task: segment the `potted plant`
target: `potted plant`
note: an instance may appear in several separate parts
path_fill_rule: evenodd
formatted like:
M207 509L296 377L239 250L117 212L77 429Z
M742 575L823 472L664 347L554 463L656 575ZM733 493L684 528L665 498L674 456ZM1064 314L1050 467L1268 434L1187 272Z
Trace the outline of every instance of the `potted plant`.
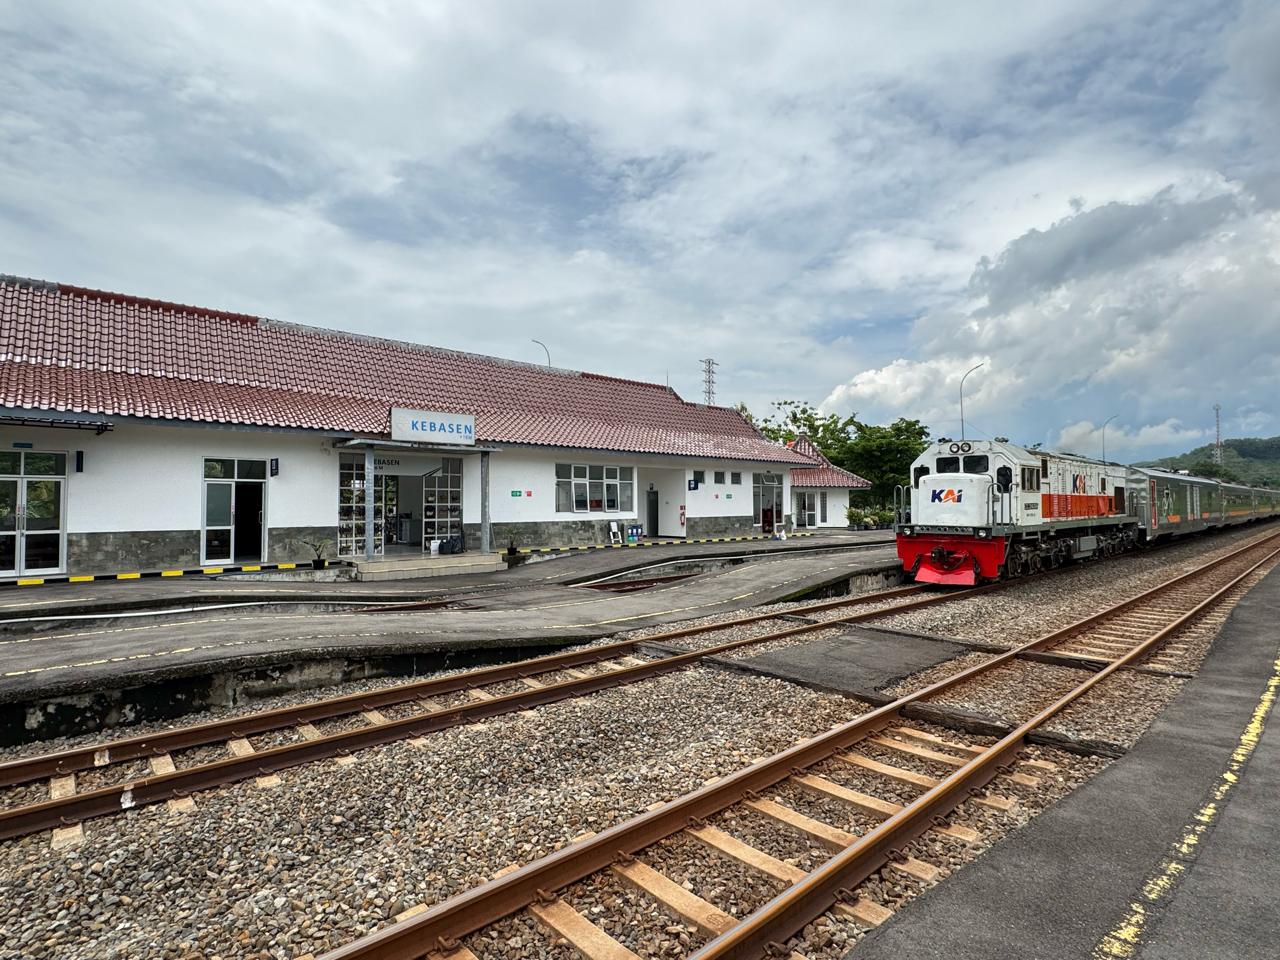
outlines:
M311 563L313 570L323 570L327 562L324 555L332 541L328 539L310 540L301 538L295 541L309 548L314 555Z
M865 525L867 521L866 513L862 508L855 506L849 506L846 511L846 517L850 528L856 530L865 529Z

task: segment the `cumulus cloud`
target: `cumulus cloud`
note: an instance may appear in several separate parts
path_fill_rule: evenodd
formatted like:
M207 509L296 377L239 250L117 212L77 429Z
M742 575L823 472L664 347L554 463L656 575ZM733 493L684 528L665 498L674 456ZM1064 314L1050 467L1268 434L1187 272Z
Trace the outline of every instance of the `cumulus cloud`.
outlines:
M0 270L537 361L547 340L556 364L662 381L698 398L700 357L718 358L721 402L804 398L876 418L918 415L948 433L956 428L958 377L981 358L988 362L965 386L973 429L1047 441L1069 422L1100 421L1119 409L1134 432L1175 418L1193 426L1212 397L1249 426L1271 422L1276 351L1257 348L1273 336L1280 137L1275 121L1275 5L1226 6L1205 0L1133 4L807 5L803 15L774 5L648 3L639 5L392 2L358 10L342 4L226 3L215 9L140 1L96 6L58 1L14 6L0 31Z

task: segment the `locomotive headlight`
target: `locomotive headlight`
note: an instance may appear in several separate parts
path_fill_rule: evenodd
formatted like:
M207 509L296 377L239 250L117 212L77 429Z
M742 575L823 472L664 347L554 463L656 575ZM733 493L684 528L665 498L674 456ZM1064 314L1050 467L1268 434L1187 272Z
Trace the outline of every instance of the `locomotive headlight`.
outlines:
M912 529L909 525L904 527L900 528L901 535L908 537L912 535Z
M990 537L990 531L985 529L976 529L975 532L976 536L980 539L986 539Z

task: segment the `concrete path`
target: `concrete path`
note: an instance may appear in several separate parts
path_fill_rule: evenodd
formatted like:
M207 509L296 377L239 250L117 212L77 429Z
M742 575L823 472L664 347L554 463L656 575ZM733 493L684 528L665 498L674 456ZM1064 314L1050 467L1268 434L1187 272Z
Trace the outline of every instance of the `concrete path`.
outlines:
M1274 958L1280 955L1280 912L1275 903L1280 884L1280 718L1269 709L1280 687L1280 574L1273 573L1252 590L1233 612L1199 674L1124 758L870 934L849 956L857 960L1033 958L1165 960Z
M196 612L179 619L114 618L84 627L62 625L42 633L9 634L0 639L0 703L28 702L48 697L243 668L330 658L479 648L489 646L542 646L592 639L633 628L735 610L774 601L860 574L895 574L898 564L890 546L822 553L786 551L665 586L619 595L553 582L529 583L512 576L512 588L478 593L466 601L467 608L398 613L257 613L232 610ZM602 566L604 558L582 557L586 565L559 559L540 566L567 566L540 575L568 579ZM318 603L344 596L344 591L312 584L305 598Z

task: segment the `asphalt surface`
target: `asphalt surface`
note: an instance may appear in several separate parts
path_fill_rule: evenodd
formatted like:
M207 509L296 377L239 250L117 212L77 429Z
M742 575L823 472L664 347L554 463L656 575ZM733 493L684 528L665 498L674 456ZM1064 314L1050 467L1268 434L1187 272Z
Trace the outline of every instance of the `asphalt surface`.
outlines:
M839 637L818 640L745 659L732 658L731 662L756 672L803 684L815 688L873 697L880 689L944 661L969 652L967 647L949 642L920 639L900 634L882 634L872 629L845 627Z
M849 955L860 960L899 960L903 957L989 960L993 957L1182 960L1213 958L1274 958L1280 955L1280 912L1274 904L1280 876L1280 715L1271 715L1255 751L1242 766L1239 751L1256 711L1262 711L1280 649L1280 574L1271 573L1234 610L1200 672L1125 757L942 884L925 894L868 937Z
M894 573L898 565L891 545L822 553L795 549L815 546L816 538L778 546L751 561L632 593L607 593L564 583L602 574L639 562L625 550L574 556L488 576L499 588L478 590L471 577L432 578L430 590L441 590L461 608L397 613L224 609L149 617L106 616L83 623L59 622L37 632L11 632L0 636L0 703L26 703L56 696L298 661L496 647L544 646L589 640L634 628L729 611L782 599L860 574ZM315 604L351 597L350 584L307 584L292 596ZM710 550L701 548L668 548L640 559L649 561L739 556L744 550ZM381 599L415 598L424 589L422 583L398 581L378 586ZM849 546L852 538L831 538L830 546ZM215 593L217 599L239 599L240 593ZM174 591L190 590L191 584L174 585ZM169 586L157 581L151 591Z

